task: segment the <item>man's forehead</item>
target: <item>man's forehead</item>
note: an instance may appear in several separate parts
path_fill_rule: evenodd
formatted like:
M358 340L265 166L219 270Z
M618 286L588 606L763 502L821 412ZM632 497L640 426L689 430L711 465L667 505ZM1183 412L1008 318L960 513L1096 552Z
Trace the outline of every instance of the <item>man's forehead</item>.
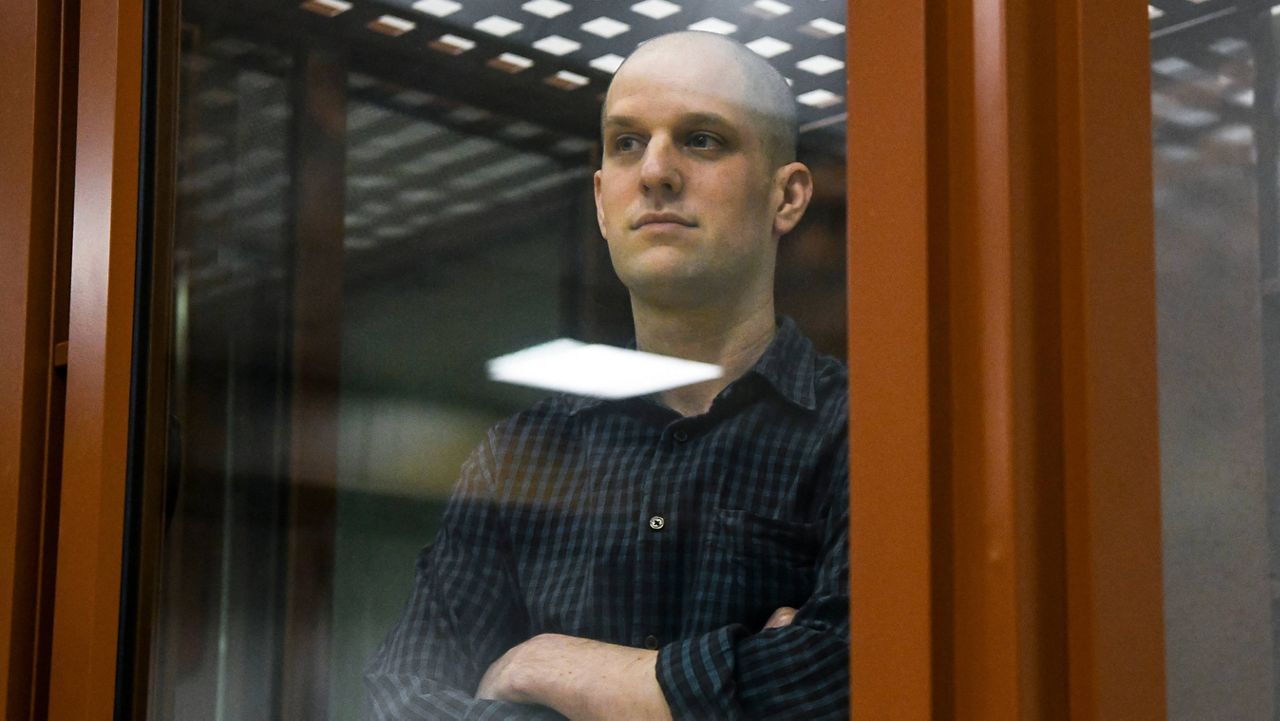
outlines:
M741 118L723 115L716 112L701 110L691 110L671 113L667 116L655 118L653 114L645 113L634 115L627 113L628 108L622 107L619 111L605 115L602 129L607 133L613 130L622 131L642 128L655 122L678 125L696 126L701 129L714 131L741 132L747 129Z
M748 121L752 108L744 104L740 98L695 90L687 92L673 92L665 102L659 102L653 93L641 92L623 92L609 97L602 115L604 125L633 125L658 119L694 121L710 125L735 125Z
M713 115L727 121L741 122L743 113L762 112L760 99L750 93L741 68L729 58L697 55L687 56L656 50L634 57L620 69L609 89L604 110L604 118L607 123L612 116L631 116L642 113L648 114L659 105L670 113Z

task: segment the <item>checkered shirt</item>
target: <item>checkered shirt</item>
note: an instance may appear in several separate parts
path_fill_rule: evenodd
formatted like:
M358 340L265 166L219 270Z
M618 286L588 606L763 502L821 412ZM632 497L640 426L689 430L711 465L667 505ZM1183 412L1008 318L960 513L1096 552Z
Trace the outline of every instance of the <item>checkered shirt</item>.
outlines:
M547 708L472 698L487 667L508 649L539 633L559 633L658 651L657 678L675 719L823 719L848 718L848 497L847 372L839 361L818 355L791 321L781 317L776 337L752 369L720 393L707 414L684 418L649 398L615 401L557 395L495 426L465 464L436 539L418 557L414 589L404 612L366 668L369 719L560 719ZM792 625L762 631L769 614L782 605L798 608Z

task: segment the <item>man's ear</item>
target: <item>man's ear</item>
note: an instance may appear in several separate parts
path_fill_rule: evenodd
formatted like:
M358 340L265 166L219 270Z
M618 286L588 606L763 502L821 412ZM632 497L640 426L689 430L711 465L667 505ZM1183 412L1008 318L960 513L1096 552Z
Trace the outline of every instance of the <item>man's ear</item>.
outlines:
M775 174L775 186L781 193L774 215L773 232L775 239L793 230L803 216L811 200L813 191L813 181L811 172L807 166L799 162L791 162L779 168Z
M606 226L601 195L602 174L602 170L595 170L593 177L593 184L597 221L602 238L607 237L606 232Z

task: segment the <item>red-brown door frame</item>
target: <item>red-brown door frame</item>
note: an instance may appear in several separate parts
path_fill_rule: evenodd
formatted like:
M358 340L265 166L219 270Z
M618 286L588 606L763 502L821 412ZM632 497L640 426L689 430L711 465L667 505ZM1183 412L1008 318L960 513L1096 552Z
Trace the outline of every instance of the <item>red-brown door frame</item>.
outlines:
M1160 511L1155 376L1155 315L1147 19L1142 6L1098 0L966 0L887 2L849 3L849 125L852 622L852 695L857 719L1163 718L1164 710Z
M124 535L126 459L129 419L139 178L143 27L142 0L84 0L81 4L79 71L66 412L49 698L49 720L63 721L113 718L120 615L120 588Z
M0 713L12 720L44 719L51 621L65 375L67 289L69 273L70 218L74 149L78 3L74 1L18 0L6 6L5 22L0 24L0 111L0 205Z

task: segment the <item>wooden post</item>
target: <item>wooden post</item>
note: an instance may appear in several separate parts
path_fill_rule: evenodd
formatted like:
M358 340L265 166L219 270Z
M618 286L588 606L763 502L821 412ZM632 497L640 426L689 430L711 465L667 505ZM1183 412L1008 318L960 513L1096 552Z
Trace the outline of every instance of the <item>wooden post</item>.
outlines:
M1095 0L1057 0L1048 7L1023 0L948 0L931 4L870 1L849 4L851 523L854 717L876 719L1162 718L1164 710L1160 514L1155 372L1155 316L1147 24L1142 7Z
M0 144L0 239L0 381L0 712L8 719L44 719L46 713L64 402L71 205L70 194L74 165L78 2L37 2L33 0L11 4L0 30L0 54L6 71L0 79L0 134L7 140Z
M338 394L340 378L346 127L346 67L341 58L315 50L304 50L298 60L295 150L295 266L293 306L290 485L285 612L282 718L327 718L330 667L336 516L337 455L339 424Z
M848 229L850 410L851 683L855 719L929 720L933 690L931 523L930 311L926 110L925 0L849 1L848 6Z
M112 719L115 692L130 384L138 194L143 22L141 0L84 0L81 4L77 127L65 431L48 717L54 721Z

